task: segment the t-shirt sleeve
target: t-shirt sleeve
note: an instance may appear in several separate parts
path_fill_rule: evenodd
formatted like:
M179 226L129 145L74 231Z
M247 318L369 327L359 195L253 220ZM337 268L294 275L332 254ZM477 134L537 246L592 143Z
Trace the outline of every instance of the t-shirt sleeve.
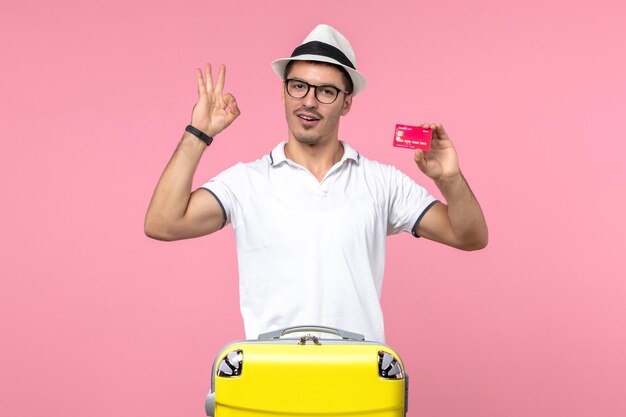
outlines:
M402 232L408 232L419 238L415 231L417 225L422 218L431 207L438 202L427 190L405 174L395 168L391 168L389 210L387 235L390 235Z
M238 203L239 198L236 191L241 189L240 185L244 180L245 175L244 165L240 163L217 175L201 186L201 188L205 189L215 196L223 211L224 215L224 226L232 222L233 214Z

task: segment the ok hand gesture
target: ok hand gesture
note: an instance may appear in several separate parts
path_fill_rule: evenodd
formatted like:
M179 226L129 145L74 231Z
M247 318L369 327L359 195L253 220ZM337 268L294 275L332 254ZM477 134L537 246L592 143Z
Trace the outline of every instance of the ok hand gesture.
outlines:
M456 151L450 139L441 124L425 124L419 126L432 129L431 150L427 152L417 149L414 155L414 160L421 171L426 175L435 181L448 179L454 177L460 173L459 165Z
M200 130L211 137L215 136L231 124L240 114L235 98L231 93L223 93L225 78L225 66L221 64L216 82L213 81L211 65L207 63L205 67L205 75L204 77L201 69L196 69L199 98L193 109L191 125Z

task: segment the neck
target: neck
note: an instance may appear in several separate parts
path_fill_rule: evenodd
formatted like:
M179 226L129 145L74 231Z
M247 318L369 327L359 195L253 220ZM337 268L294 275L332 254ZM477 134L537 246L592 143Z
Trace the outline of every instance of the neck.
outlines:
M332 166L336 164L343 156L344 152L343 145L337 140L327 143L320 143L312 145L304 144L299 142L291 137L285 147L285 154L287 158L309 170L320 182Z

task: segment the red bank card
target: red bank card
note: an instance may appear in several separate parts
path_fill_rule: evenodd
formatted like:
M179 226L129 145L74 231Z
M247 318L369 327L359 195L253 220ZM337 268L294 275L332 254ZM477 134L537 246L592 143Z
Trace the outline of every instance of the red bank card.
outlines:
M425 151L429 151L432 137L432 130L428 128L400 124L396 124L393 146L398 147L414 149L420 149Z

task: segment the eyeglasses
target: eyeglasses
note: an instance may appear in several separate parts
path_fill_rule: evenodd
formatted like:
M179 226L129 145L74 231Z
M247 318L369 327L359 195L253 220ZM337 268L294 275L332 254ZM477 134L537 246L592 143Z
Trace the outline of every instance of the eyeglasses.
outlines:
M336 101L338 95L342 92L347 95L351 93L348 91L344 91L332 85L328 84L312 85L300 79L285 79L285 89L290 96L294 98L303 98L309 93L309 89L313 86L315 98L321 103L326 104L330 104Z

